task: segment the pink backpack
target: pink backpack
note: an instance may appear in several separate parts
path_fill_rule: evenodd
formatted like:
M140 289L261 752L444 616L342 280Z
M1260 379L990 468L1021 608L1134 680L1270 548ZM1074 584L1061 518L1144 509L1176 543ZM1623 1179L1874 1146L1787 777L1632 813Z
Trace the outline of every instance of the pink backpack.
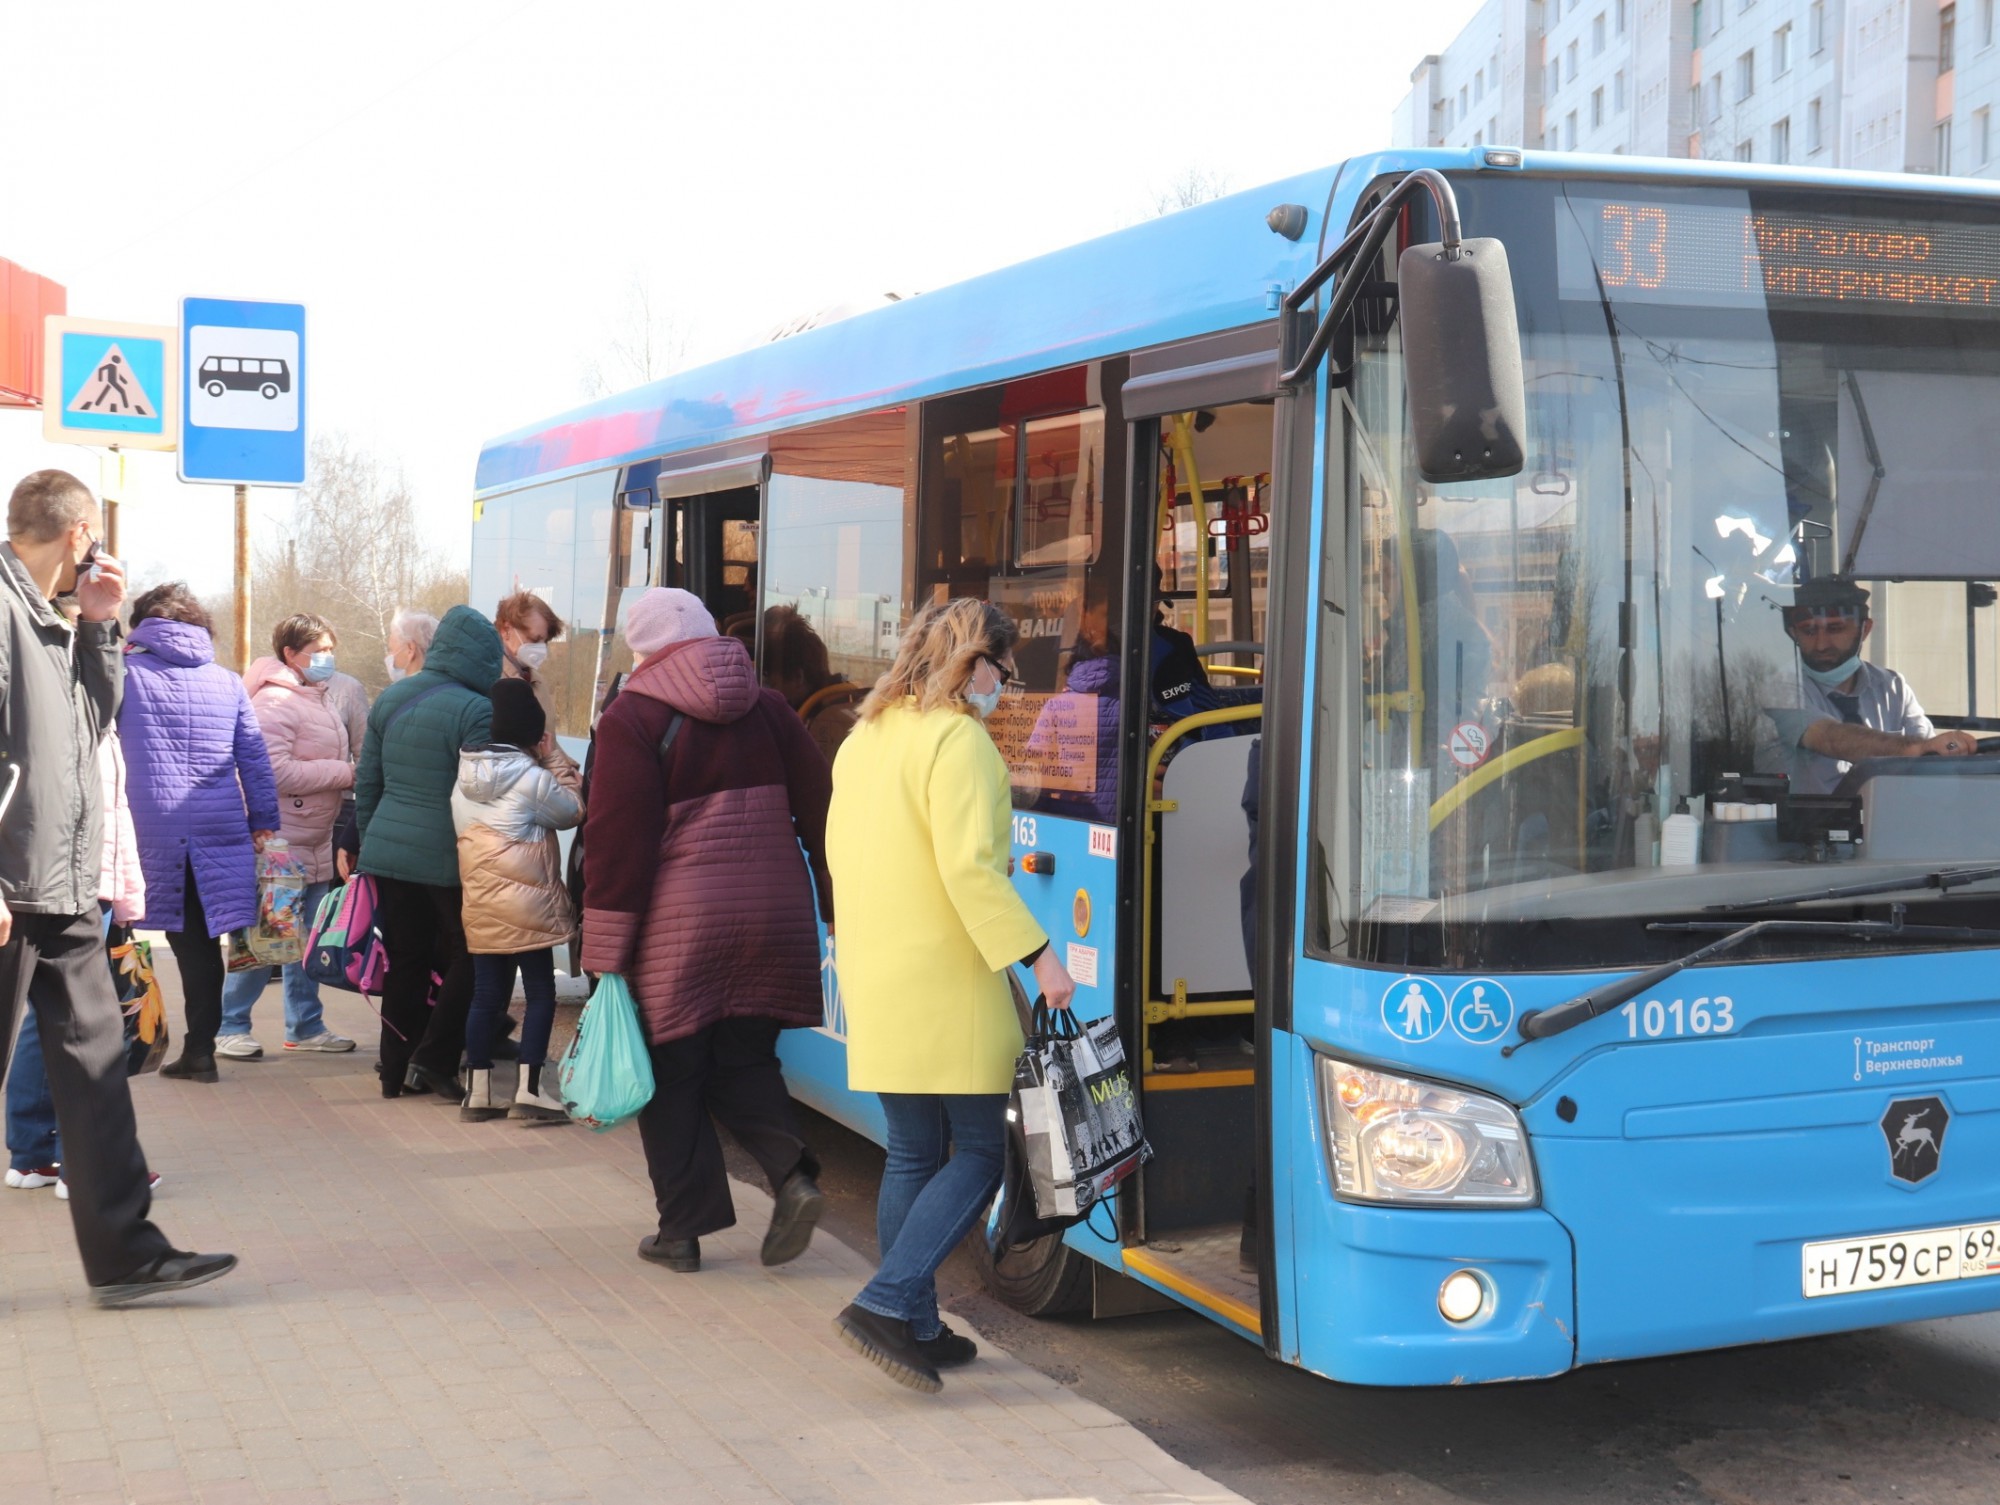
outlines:
M319 906L303 963L309 976L322 984L370 995L380 995L388 970L388 956L376 915L378 894L374 878L357 873L343 886L330 892Z

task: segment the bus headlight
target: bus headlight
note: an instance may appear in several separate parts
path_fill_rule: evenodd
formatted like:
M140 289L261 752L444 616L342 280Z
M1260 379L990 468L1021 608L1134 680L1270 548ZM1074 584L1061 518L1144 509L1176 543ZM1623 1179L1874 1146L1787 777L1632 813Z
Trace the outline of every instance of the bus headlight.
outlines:
M1518 1116L1508 1104L1484 1094L1384 1072L1321 1055L1318 1065L1336 1186L1341 1195L1361 1200L1412 1205L1458 1204L1519 1205L1535 1203L1538 1193L1532 1162Z

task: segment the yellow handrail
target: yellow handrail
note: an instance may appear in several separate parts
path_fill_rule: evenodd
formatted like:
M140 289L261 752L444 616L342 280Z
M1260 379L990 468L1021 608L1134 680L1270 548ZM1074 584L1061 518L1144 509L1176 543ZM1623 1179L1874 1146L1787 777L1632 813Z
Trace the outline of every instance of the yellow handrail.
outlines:
M1196 713L1171 724L1150 749L1147 760L1141 858L1142 889L1141 902L1142 941L1140 991L1140 1061L1144 1072L1153 1069L1150 1042L1151 1023L1146 1014L1153 1000L1154 966L1152 943L1154 932L1154 852L1159 842L1159 817L1169 808L1154 795L1165 754L1190 734L1210 726L1262 719L1262 705L1228 707Z
M1429 826L1432 831L1477 793L1522 766L1541 757L1580 746L1585 740L1585 728L1577 727L1549 734L1518 746L1480 767L1434 802L1431 806Z
M1208 536L1205 500L1194 451L1194 413L1182 413L1174 416L1172 423L1172 439L1177 469L1183 472L1193 509L1195 525L1196 603L1195 644L1202 645L1210 640L1207 555Z
M1263 675L1261 667L1251 666L1217 665L1203 665L1208 674L1261 679Z

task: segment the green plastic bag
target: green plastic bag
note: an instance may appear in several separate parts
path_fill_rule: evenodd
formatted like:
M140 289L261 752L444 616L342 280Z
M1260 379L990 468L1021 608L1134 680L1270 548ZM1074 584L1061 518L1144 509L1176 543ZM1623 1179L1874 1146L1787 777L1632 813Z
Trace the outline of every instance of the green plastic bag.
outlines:
M571 1117L601 1133L636 1115L653 1097L655 1088L648 1045L638 1017L637 1006L625 981L618 974L601 975L580 1019L576 1035L559 1068L557 1088Z

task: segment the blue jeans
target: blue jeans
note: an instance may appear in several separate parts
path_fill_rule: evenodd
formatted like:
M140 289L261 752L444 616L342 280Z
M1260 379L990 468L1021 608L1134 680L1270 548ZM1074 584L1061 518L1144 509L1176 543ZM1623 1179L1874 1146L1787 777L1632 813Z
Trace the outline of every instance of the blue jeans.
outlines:
M282 966L286 1039L295 1042L315 1037L325 1031L318 984L306 973L303 963L293 963ZM228 975L223 990L221 1036L250 1034L252 1009L264 991L270 970L261 967ZM331 886L328 881L309 883L304 892L303 912L309 923Z
M53 1100L40 1041L36 1009L30 1004L23 1012L6 1086L5 1101L5 1137L11 1168L19 1172L58 1166L63 1156Z
M491 1051L496 1024L510 1003L517 966L526 999L518 1056L520 1066L544 1066L556 1008L553 949L546 947L519 954L473 954L473 993L465 1028L465 1059L470 1069L492 1069Z
M854 1302L879 1316L906 1320L916 1341L935 1339L941 1329L934 1278L936 1270L987 1209L1000 1184L1003 1170L1006 1095L880 1094L888 1127L887 1157L878 1196L879 1269Z

